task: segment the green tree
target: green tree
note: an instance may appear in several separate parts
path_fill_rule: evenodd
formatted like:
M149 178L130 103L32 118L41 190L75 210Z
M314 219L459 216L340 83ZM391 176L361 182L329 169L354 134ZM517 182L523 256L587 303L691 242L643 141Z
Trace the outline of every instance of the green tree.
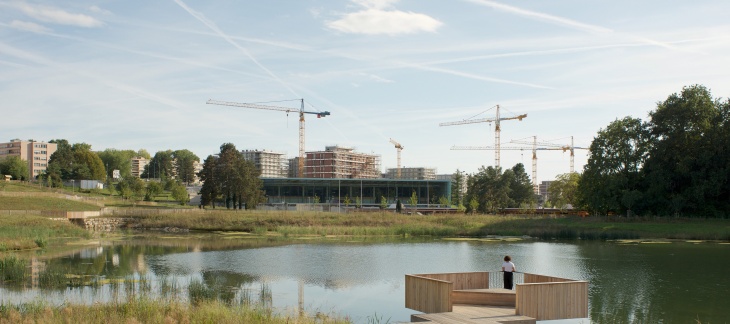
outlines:
M464 172L457 169L455 173L453 174L452 179L452 194L451 201L456 205L463 205L463 200L465 193L463 189L466 182Z
M640 208L639 202L642 190L643 180L641 170L648 156L651 142L648 126L639 119L627 117L612 122L604 129L599 130L590 147L590 155L578 184L578 202L586 207L592 212L606 215L609 212L622 213L628 210Z
M386 198L385 196L381 196L380 199L380 209L386 209L388 207L388 203Z
M230 143L226 143L220 146L220 152L217 157L209 156L204 163L203 169L200 174L203 185L201 192L204 202L212 202L219 194L223 197L227 208L241 209L242 208L253 209L265 199L262 189L263 183L259 177L260 173L255 167L252 162L245 160L240 152L236 150L235 146Z
M128 177L117 183L117 189L122 197L126 199L130 199L136 201L140 200L144 195L146 187L145 182L138 178L134 177Z
M13 180L28 180L29 174L29 170L27 162L22 160L19 156L8 156L0 160L0 175L11 175ZM0 179L0 181L4 181L4 179Z
M417 208L418 201L418 197L416 191L414 190L413 189L412 194L409 199L409 201L411 205L414 210Z
M548 200L552 205L562 209L569 205L577 207L576 195L578 184L580 180L580 174L574 172L572 173L566 173L557 176L556 180L552 182L548 188Z
M348 207L351 202L349 195L346 194L345 198L344 198L343 202L347 208Z
M448 207L450 204L449 200L444 196L441 196L439 199L439 205L441 206Z
M148 201L153 201L155 197L163 192L163 188L161 184L155 181L151 181L147 183L146 189L145 200Z
M185 186L185 185L179 182L176 182L171 191L171 194L173 198L174 199L182 205L185 205L189 200L189 195Z
M203 184L200 191L201 197L201 205L205 206L209 205L215 209L215 202L220 195L220 186L217 182L214 171L217 167L217 158L210 154L204 161L202 170L198 174L199 179Z
M652 146L644 167L650 209L661 215L714 216L727 215L727 197L720 194L724 185L728 180L728 167L727 160L721 160L728 155L723 151L721 136L713 135L723 131L723 127L727 127L727 115L724 114L722 101L713 99L709 90L703 86L694 85L683 88L681 92L670 95L665 101L658 103L656 110L650 113L649 127L651 132Z
M70 145L67 140L62 140L55 139L48 142L57 144L57 151L52 154L49 159L47 171L52 179L71 180L97 180L104 181L106 178L106 171L103 163L98 155L91 151L91 145L84 143L78 143Z
M135 157L139 156L138 153L133 150L118 150L110 148L97 153L105 166L107 173L106 172L107 177L113 177L113 170L119 170L121 178L125 178L131 176L131 160Z
M509 184L509 198L510 198L508 207L515 208L525 206L534 206L536 202L536 197L533 189L533 185L522 163L518 163L512 168L506 171L503 177L507 177Z
M177 150L172 153L175 162L174 164L176 172L177 178L184 183L188 184L194 181L195 177L195 163L200 161L199 157L192 152L186 149L181 150Z
M469 210L472 214L477 212L480 204L476 197L472 196L469 202Z

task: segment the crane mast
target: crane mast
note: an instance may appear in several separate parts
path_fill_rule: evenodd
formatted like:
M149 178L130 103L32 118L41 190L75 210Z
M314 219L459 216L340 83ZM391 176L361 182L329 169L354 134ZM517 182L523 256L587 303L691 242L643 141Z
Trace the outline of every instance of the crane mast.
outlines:
M397 178L400 179L401 177L401 151L402 151L404 147L398 142L390 138L389 141L394 145L397 150Z
M439 126L447 126L467 124L489 122L495 122L495 143L494 147L495 153L495 166L498 167L500 166L500 151L501 130L500 121L512 120L516 119L520 121L528 116L524 114L513 117L508 117L504 118L500 117L500 106L496 104L496 114L495 118L467 119L459 121L452 122L448 122L440 123Z
M563 152L570 151L570 173L576 172L574 170L574 153L575 149L582 149L586 150L589 148L581 147L575 147L574 144L573 136L571 136L570 144L564 145L554 143L550 142L537 142L534 136L533 139L533 144L536 150L562 150ZM511 143L520 144L528 144L528 142L523 140L512 140ZM540 145L539 149L537 146Z
M306 111L304 109L304 99L297 99L300 103L300 107L298 110L293 108L267 105L252 103L242 103L209 99L206 104L225 106L258 109L280 111L286 112L287 114L291 112L299 112L299 146L298 173L298 177L304 177L305 153L305 121L304 114L312 114L317 115L317 118L325 117L331 114L327 111L322 112Z

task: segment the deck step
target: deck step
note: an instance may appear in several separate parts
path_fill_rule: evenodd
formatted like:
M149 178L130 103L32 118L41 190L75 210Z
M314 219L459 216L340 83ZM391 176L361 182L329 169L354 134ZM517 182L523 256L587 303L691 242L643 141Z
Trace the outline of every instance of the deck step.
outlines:
M458 290L454 290L451 295L453 304L476 305L499 306L507 306L516 307L516 295L514 290L501 289L480 289Z

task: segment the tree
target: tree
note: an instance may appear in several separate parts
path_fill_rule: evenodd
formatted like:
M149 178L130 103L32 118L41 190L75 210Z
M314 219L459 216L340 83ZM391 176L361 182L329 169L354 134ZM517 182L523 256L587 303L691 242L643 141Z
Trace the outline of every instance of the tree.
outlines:
M452 194L451 201L456 205L463 205L463 199L464 195L463 188L465 184L465 177L464 172L457 169L455 173L453 174L452 179Z
M641 170L649 154L650 142L650 136L648 126L639 119L628 117L611 122L605 129L600 129L590 146L590 155L578 184L578 201L592 212L605 214L609 212L622 213L628 210L640 208L639 201L643 186Z
M440 206L448 207L450 204L449 200L444 196L441 196L438 201Z
M117 189L122 197L126 199L131 199L135 201L139 200L143 197L145 190L145 182L138 178L134 177L125 178L117 184Z
M147 183L145 198L146 201L153 201L155 196L159 195L163 192L163 188L161 184L155 181L151 181Z
M510 190L509 193L510 201L508 207L515 208L527 205L534 206L536 202L536 199L532 183L522 163L519 163L509 170L507 170L503 176L508 178Z
M174 164L176 172L177 178L184 183L188 184L195 180L195 163L200 161L199 157L187 149L177 150L172 153L175 162Z
M52 154L49 159L47 171L52 179L71 180L97 180L104 181L106 178L106 171L103 163L98 155L91 151L91 145L84 143L77 143L70 146L67 140L54 140L49 141L57 144L57 151Z
M260 173L250 161L246 161L241 153L237 151L234 145L230 143L224 143L220 148L220 152L217 157L209 156L204 163L203 169L199 174L203 183L203 187L201 192L204 203L213 203L220 195L224 200L227 208L241 209L242 208L253 209L265 199L262 189L263 183L259 177Z
M562 174L557 176L556 180L552 182L548 188L548 199L551 204L556 207L562 209L569 205L573 206L577 206L576 195L577 188L581 176L577 173L574 172Z
M389 206L388 205L386 197L381 195L380 200L380 209L385 209Z
M118 150L110 148L97 153L102 161L107 170L107 177L113 177L113 170L119 170L121 178L125 178L131 176L131 160L135 157L139 156L138 153L133 150Z
M182 205L185 205L189 200L189 195L186 188L182 183L178 182L176 182L171 191L172 197L178 202Z
M173 150L167 150L165 151L158 151L155 155L145 167L141 175L140 174L141 178L155 178L164 179L171 178L175 172L175 168L173 162Z
M217 157L210 155L205 159L202 170L198 174L199 179L203 182L200 193L201 195L201 205L204 206L211 205L211 207L215 208L215 202L220 195L219 186L215 177L214 171L217 166Z
M727 125L727 115L724 115L721 101L713 99L709 90L703 86L694 85L683 88L681 92L670 95L666 100L657 104L656 110L650 113L649 127L651 132L652 146L644 169L646 176L647 191L650 208L660 214L669 215L693 215L714 216L726 214L727 197L718 195L722 191L723 183L728 181L728 164L717 157L727 155L723 150L721 136L713 135L723 131L722 125Z
M19 156L8 156L0 160L0 175L11 175L12 179L17 180L28 180L29 174L29 170L27 162L22 160ZM4 179L0 179L0 181L4 181Z
M415 190L414 191L413 189L412 194L409 199L409 201L411 205L414 209L414 211L417 207L418 199L417 194Z

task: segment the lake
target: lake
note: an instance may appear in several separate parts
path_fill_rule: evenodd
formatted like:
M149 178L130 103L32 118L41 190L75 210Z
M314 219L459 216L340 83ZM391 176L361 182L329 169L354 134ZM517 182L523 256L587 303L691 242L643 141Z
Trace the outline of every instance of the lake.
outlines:
M425 238L386 239L327 239L305 240L266 239L232 235L200 238L194 235L148 236L122 240L99 242L98 246L62 253L38 253L34 263L39 270L58 269L67 273L107 279L126 278L126 285L144 285L153 294L161 295L165 287L181 290L194 280L227 292L234 298L273 306L280 312L294 314L303 308L309 315L317 312L347 316L357 323L409 321L410 315L417 312L404 308L404 275L414 273L499 271L503 255L510 255L519 271L589 281L590 319L562 321L568 323L697 323L724 323L730 319L730 300L725 296L730 289L730 276L726 275L730 264L730 245L719 243L674 242L668 243L604 242L565 242L481 240L450 240ZM103 280L91 285L83 283L73 287L39 289L33 285L0 287L0 304L14 304L42 299L53 304L107 302L136 292ZM187 299L189 294L178 290L179 299Z

